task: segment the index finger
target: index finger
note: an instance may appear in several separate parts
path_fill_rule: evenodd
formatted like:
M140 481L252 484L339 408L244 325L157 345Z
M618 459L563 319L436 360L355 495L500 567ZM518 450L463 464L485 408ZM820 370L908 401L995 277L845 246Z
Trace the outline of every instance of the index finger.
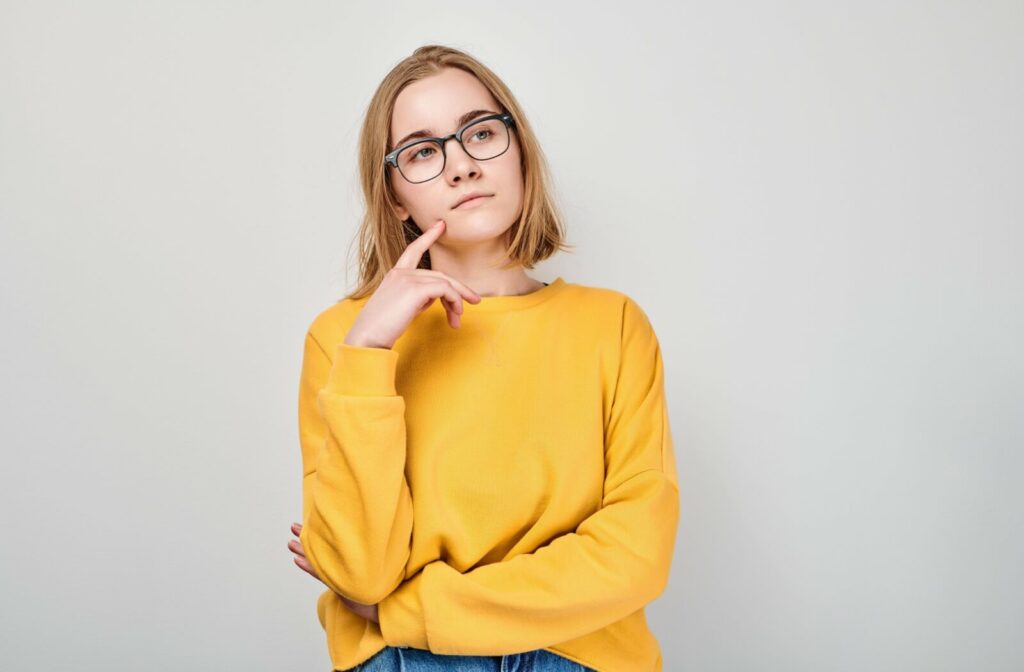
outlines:
M418 267L420 260L429 247L440 235L446 225L440 225L443 220L439 220L435 224L424 232L409 244L400 256L395 264L395 268L405 268L414 269Z

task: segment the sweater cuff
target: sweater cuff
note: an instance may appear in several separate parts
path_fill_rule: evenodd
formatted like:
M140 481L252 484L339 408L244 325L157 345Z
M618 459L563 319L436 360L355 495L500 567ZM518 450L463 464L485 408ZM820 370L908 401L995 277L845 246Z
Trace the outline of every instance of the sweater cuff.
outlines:
M326 381L325 390L336 394L354 396L396 396L395 376L399 353L392 349L372 347L355 346L342 342L336 346L336 355Z
M378 619L383 638L389 646L413 648L429 650L429 646L426 629L425 617L422 606L421 590L425 571L421 570L411 579L404 582L395 590L378 603Z

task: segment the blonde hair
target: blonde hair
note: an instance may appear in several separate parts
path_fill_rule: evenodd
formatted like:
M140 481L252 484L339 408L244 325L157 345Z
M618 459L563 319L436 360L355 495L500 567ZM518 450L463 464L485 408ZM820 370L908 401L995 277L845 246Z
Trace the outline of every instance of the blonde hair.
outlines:
M401 91L411 83L436 74L446 67L459 68L473 75L486 87L502 109L513 117L515 125L511 132L516 133L520 148L524 188L522 213L508 231L508 262L504 267L519 265L529 268L560 250L570 251L574 246L566 244L563 220L552 194L550 171L538 141L520 106L507 86L488 68L469 54L451 47L431 44L419 47L390 71L377 88L367 108L360 133L358 154L361 187L366 207L358 235L359 256L358 260L359 276L356 289L343 298L360 299L373 293L409 243L422 233L411 220L400 221L394 208L397 204L383 158L390 144L390 126L396 99ZM428 250L419 264L419 268L431 268Z

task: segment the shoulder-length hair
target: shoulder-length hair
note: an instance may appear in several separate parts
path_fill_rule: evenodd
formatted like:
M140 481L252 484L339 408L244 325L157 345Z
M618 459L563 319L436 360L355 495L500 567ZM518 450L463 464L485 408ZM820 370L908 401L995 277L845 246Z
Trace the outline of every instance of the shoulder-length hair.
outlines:
M519 217L507 233L509 261L504 268L519 265L529 268L560 250L570 251L574 246L566 243L563 219L554 200L548 164L530 124L511 91L500 78L478 60L463 51L442 45L431 44L419 47L390 71L379 85L368 105L360 132L358 155L361 186L366 208L358 235L359 257L359 276L357 288L344 298L361 299L373 293L409 243L422 233L410 219L401 221L394 209L397 204L390 181L392 176L383 161L390 142L390 126L396 99L401 91L411 83L438 73L445 67L459 68L473 75L486 87L505 113L511 114L519 143L524 184L523 207ZM431 268L428 250L419 264L420 268Z

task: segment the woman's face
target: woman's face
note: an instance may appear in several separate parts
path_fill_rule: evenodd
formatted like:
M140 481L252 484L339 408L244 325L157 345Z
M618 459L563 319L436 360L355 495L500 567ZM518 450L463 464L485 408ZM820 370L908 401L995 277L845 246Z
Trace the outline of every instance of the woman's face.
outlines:
M446 143L447 158L443 172L432 180L415 184L408 182L394 167L389 167L391 186L400 205L396 211L401 220L411 217L423 232L441 218L446 221L446 228L439 241L443 246L464 247L501 237L521 214L523 202L523 178L520 162L520 147L515 129L509 129L509 147L502 155L486 160L477 160L467 154L454 138ZM415 131L427 130L432 137L441 137L454 132L463 125L458 120L469 111L482 110L497 113L502 111L489 92L474 75L457 68L446 68L439 73L408 85L397 97L391 123L389 143L392 149L409 143L402 138ZM454 207L461 196L474 191L492 194L460 208ZM469 132L463 138L469 140Z

